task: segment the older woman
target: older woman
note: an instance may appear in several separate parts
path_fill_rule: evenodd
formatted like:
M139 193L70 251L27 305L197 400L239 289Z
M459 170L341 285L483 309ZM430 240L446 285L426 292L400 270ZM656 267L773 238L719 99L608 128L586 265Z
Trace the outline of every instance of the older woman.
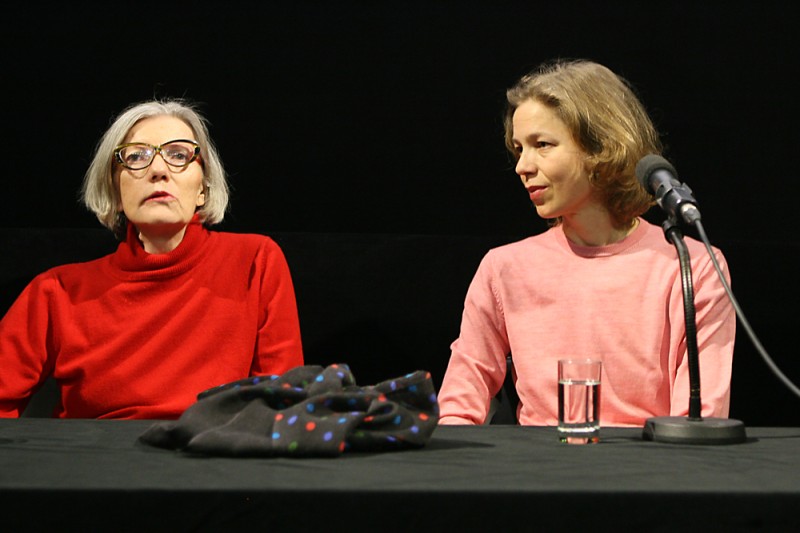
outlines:
M460 334L455 343L439 396L442 424L480 424L486 422L491 398L498 392L506 375L506 355L512 353L519 404L517 414L521 425L557 425L557 359L589 356L603 361L602 422L612 426L641 426L649 417L687 415L689 394L687 350L677 252L665 239L662 229L639 217L654 203L635 177L635 164L648 153L660 153L661 145L650 119L629 85L606 67L589 61L563 61L545 64L522 79L507 92L506 143L516 161L516 171L539 216L552 222L549 231L490 251L483 260L467 293ZM728 412L735 325L735 314L702 243L686 238L692 259L701 372L703 380L703 416L726 417ZM726 268L721 252L714 250L721 265Z
M204 389L253 375L278 374L304 363L293 285L285 258L276 243L266 236L215 232L207 228L223 219L228 204L228 188L222 164L208 134L205 119L188 104L178 101L151 101L132 106L118 116L99 143L83 183L83 203L122 241L114 253L93 261L56 267L34 278L0 322L0 417L19 417L32 393L51 375L59 384L61 400L54 417L176 419Z

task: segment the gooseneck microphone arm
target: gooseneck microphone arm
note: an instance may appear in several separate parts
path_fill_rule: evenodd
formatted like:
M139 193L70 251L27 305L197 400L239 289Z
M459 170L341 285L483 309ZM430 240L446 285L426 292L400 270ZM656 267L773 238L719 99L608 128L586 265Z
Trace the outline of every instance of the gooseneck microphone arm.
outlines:
M653 196L660 207L669 215L673 225L680 221L694 226L706 249L726 293L735 310L736 315L758 353L777 378L796 396L800 398L800 388L785 375L771 358L757 337L725 278L703 227L700 214L690 188L677 179L677 173L672 165L662 157L654 154L649 154L641 159L636 166L635 173L641 185Z
M702 229L700 213L689 187L679 182L674 168L663 158L653 153L641 159L636 167L636 174L642 186L655 197L657 203L669 216L663 227L667 240L675 245L679 259L683 294L685 329L690 386L689 417L667 416L650 417L646 420L643 431L643 439L669 443L690 444L732 444L746 442L745 424L737 420L711 417L702 418L702 404L700 396L700 369L691 263L688 250L678 226L679 220Z
M700 387L699 354L697 340L696 311L694 300L694 291L690 255L682 234L674 217L670 216L662 225L667 240L675 246L678 254L680 267L682 288L685 328L690 386L689 409L688 420L702 420L702 407Z

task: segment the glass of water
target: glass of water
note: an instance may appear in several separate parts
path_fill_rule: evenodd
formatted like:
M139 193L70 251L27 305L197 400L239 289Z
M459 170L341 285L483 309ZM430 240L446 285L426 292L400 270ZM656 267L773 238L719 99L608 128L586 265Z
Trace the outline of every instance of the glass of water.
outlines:
M560 441L572 444L586 444L599 442L600 423L600 400L601 374L602 364L600 360L592 359L566 359L558 361L558 408L559 412L558 431Z

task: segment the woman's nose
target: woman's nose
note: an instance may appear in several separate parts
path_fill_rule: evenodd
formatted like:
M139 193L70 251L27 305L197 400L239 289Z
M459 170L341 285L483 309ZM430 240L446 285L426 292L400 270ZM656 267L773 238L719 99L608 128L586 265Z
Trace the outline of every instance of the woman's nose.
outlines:
M169 175L169 169L167 164L160 153L157 153L154 157L153 161L148 169L150 180L157 181L163 179L167 179Z
M538 168L535 163L534 158L530 153L522 152L518 160L515 168L515 172L521 177L528 174L534 174L537 172Z

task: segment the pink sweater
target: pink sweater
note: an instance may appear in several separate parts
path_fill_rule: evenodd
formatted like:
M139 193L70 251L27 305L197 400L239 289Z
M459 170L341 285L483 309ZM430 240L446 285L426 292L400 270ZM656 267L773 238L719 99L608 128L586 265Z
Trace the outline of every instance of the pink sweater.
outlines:
M512 353L520 402L518 418L522 425L557 425L557 359L573 357L591 357L603 360L601 408L602 426L640 426L651 416L687 416L689 401L689 380L680 268L675 247L666 241L662 229L641 219L638 228L622 242L602 247L583 247L570 243L559 226L539 235L489 251L482 261L467 294L459 338L451 345L452 355L439 395L442 424L484 424L491 400L503 384L506 354ZM736 315L703 244L686 236L692 262L695 299L703 416L728 417ZM718 249L714 252L727 278L727 264Z

